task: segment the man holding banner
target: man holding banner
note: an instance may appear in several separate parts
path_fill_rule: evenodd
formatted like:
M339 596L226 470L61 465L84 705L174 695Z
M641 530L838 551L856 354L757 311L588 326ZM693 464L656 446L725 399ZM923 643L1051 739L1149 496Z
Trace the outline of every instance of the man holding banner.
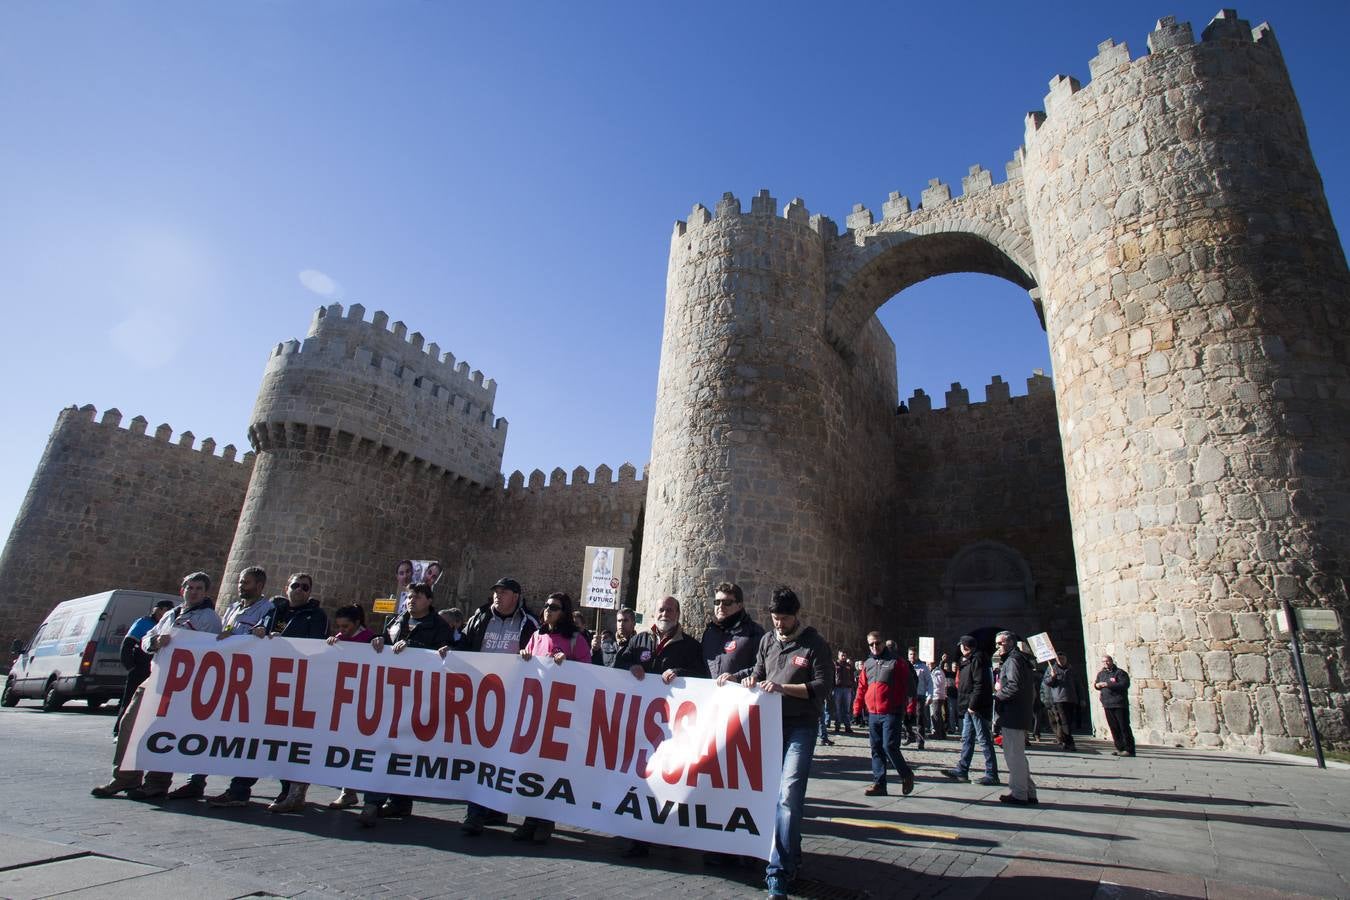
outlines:
M794 591L782 586L774 591L770 609L773 629L762 638L753 668L733 674L722 674L717 680L720 686L737 676L744 686L782 695L783 757L773 844L766 872L766 885L771 898L786 898L789 887L796 878L801 858L801 822L821 709L833 690L832 652L824 639L815 629L800 623L800 602Z
M521 600L522 588L517 580L504 576L492 587L492 600L479 608L465 626L464 639L467 649L473 652L516 654L525 649L539 626L538 620L526 610ZM507 815L469 801L461 830L469 836L480 836L487 825L507 824Z

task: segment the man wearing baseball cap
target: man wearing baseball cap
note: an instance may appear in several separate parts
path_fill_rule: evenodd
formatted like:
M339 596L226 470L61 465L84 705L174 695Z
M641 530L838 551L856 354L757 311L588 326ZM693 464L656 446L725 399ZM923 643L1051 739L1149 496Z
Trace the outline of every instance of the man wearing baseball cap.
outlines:
M538 620L529 613L521 599L522 588L518 581L509 577L502 577L492 586L492 601L481 605L464 627L463 638L465 649L476 652L517 654L526 647L539 625ZM461 830L471 836L481 835L486 825L507 824L507 816L470 801Z

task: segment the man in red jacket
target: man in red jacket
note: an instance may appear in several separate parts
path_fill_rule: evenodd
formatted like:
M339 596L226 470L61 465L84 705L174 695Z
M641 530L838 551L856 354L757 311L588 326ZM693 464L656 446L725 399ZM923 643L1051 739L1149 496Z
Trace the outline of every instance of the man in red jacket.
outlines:
M909 795L914 789L913 773L904 758L901 748L904 715L909 693L909 667L886 648L880 632L872 631L867 638L870 655L859 672L853 710L855 716L860 714L865 704L868 713L873 776L873 784L863 792L868 796L883 796L887 795L886 776L888 761L902 777L902 794Z

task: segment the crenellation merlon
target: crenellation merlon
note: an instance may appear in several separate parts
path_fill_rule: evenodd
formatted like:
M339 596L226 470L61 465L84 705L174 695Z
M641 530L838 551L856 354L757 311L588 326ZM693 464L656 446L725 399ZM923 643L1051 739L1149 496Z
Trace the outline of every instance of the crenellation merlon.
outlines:
M930 209L950 201L952 196L950 187L937 178L933 178L928 181L928 186L922 191L920 204L921 208Z
M1229 40L1245 43L1251 43L1254 38L1253 31L1249 22L1240 18L1235 9L1221 9L1201 32L1201 42Z
M867 227L873 225L873 214L863 203L856 203L849 214L846 218L846 230L854 230Z
M1098 45L1098 53L1089 63L1090 77L1094 81L1102 77L1119 71L1127 67L1130 63L1130 54L1126 43L1116 44L1113 39L1107 39Z
M978 164L969 167L968 174L962 178L962 193L964 197L991 189L993 185L992 173Z
M889 221L897 219L911 211L911 206L909 198L898 191L892 191L883 205L883 220Z
M1047 116L1051 116L1076 93L1082 88L1081 82L1075 77L1058 73L1049 83L1049 91L1044 98L1045 112Z

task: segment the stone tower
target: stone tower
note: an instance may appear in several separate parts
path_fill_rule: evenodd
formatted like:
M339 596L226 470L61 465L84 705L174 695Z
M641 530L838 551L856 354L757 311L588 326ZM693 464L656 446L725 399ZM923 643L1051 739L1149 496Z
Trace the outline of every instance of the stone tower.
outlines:
M282 567L313 573L316 593L330 603L363 601L392 589L394 560L423 553L455 565L465 535L476 525L487 505L473 500L487 486L501 486L500 465L508 423L493 414L496 384L415 333L409 336L402 321L389 328L387 315L379 311L366 323L363 306L318 308L306 340L277 344L268 361L248 432L257 457L226 568L220 603L233 596L233 581L244 566L260 565L269 571L269 592L284 591Z
M1089 668L1106 651L1133 673L1136 718L1145 740L1241 748L1282 748L1306 736L1286 645L1270 632L1268 618L1281 600L1347 611L1345 575L1350 556L1350 278L1274 34L1223 11L1195 42L1189 26L1162 19L1141 59L1108 40L1091 63L1091 84L1059 76L1000 185L977 165L963 181L961 197L932 180L918 207L894 192L878 217L858 204L843 233L793 200L779 216L765 191L746 214L729 194L711 213L699 205L672 237L639 601L648 610L666 592L701 601L723 577L741 581L759 610L778 581L796 587L828 638L850 642L880 614L903 618L906 606L887 596L906 588L889 541L915 473L897 470L891 448L907 437L895 424L894 349L873 313L889 298L929 276L965 271L998 275L1028 290L1047 331L1058 384L1056 395ZM1347 741L1347 657L1343 632L1310 647L1309 662L1321 727L1332 740Z
M1345 578L1350 550L1350 279L1282 56L1268 25L1255 29L1225 9L1194 40L1190 26L1164 18L1149 37L1149 54L1132 62L1124 45L1101 44L1086 87L1063 75L1052 81L1044 113L1028 116L1024 170L1026 198L1056 379L1087 645L1093 657L1111 651L1134 678L1146 728L1155 739L1274 748L1305 733L1286 645L1272 641L1267 614L1282 601L1347 610ZM1331 647L1314 647L1309 664L1327 736L1344 741L1346 655L1339 636Z
M891 494L889 428L897 392L893 343L875 320L856 337L867 365L854 365L842 355L819 347L827 282L826 246L836 229L828 219L810 216L799 199L779 212L766 190L753 199L749 213L727 194L712 213L700 206L673 233L638 602L649 609L667 592L696 603L711 597L711 588L724 578L737 580L751 596L763 601L774 586L784 582L815 601L814 620L850 621L858 597L886 591L888 583L869 575L869 560L884 550L885 510L875 499Z

